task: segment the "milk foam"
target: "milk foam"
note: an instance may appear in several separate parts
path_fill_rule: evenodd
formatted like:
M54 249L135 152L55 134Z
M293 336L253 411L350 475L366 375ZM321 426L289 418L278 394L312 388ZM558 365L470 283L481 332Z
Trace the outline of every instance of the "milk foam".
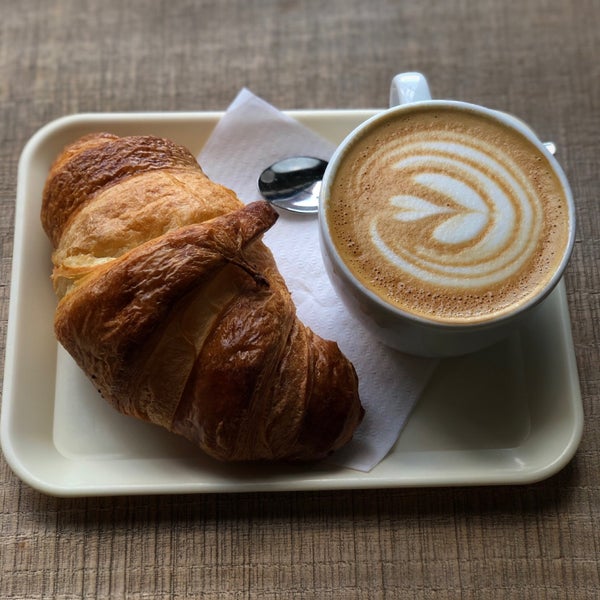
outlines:
M433 119L429 116L413 118L409 123L390 125L374 132L350 153L333 186L328 217L336 244L359 279L392 302L402 307L448 317L459 313L465 319L504 309L525 294L531 294L550 277L568 238L568 213L562 192L554 174L539 151L510 130L476 115L447 119L440 113Z

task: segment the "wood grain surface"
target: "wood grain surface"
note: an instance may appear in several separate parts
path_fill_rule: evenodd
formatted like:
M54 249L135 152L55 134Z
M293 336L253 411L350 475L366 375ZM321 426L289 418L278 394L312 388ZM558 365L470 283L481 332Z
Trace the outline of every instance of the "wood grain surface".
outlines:
M343 0L128 0L0 0L0 222L1 238L0 337L4 362L18 159L24 144L37 129L54 118L80 112L224 110L243 85L281 108L373 108L386 106L390 78L399 71L420 70L428 76L434 96L472 101L517 114L530 123L543 139L553 139L577 201L578 234L566 281L585 416L584 438L574 459L562 472L540 483L524 486L189 496L150 496L62 499L45 496L20 481L0 457L0 599L75 598L205 598L238 599L347 598L474 599L597 599L600 595L600 270L600 3L596 0L449 0L445 1Z

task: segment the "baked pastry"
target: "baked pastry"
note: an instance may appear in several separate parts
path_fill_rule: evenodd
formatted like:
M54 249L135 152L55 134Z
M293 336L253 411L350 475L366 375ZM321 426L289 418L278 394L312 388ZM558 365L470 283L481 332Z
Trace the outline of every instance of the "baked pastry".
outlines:
M59 299L55 317L56 337L97 387L101 395L122 413L155 423L196 443L208 454L220 460L319 460L349 441L363 416L355 370L334 342L322 340L298 320L291 296L268 248L261 241L262 234L276 221L277 213L263 201L244 206L232 191L207 179L190 151L168 140L149 136L119 137L105 133L88 135L67 147L53 164L44 189L41 216L43 226L54 247L52 280Z

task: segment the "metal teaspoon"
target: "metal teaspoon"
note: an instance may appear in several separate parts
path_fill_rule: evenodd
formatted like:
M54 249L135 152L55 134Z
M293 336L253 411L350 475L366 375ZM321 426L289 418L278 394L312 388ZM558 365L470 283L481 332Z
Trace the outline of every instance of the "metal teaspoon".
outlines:
M319 192L322 178L328 163L321 159L304 156L284 158L270 166L261 173L258 180L258 188L265 199L275 206L289 211L303 213L316 213L318 209Z

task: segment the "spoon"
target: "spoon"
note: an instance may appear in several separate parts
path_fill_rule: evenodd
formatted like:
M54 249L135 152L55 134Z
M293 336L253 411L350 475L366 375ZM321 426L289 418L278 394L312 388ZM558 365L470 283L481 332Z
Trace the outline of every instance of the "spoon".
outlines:
M316 213L318 209L318 201L322 178L328 163L324 160L312 157L302 156L284 158L270 166L261 173L258 180L258 186L261 193L266 200L275 206L289 211L303 213Z
M310 214L318 212L319 195L322 178L328 163L324 160L312 157L298 156L286 158L276 162L264 170L259 177L258 182L259 189L264 198L276 207L293 212ZM544 146L553 156L556 152L556 145L552 142L545 142Z

